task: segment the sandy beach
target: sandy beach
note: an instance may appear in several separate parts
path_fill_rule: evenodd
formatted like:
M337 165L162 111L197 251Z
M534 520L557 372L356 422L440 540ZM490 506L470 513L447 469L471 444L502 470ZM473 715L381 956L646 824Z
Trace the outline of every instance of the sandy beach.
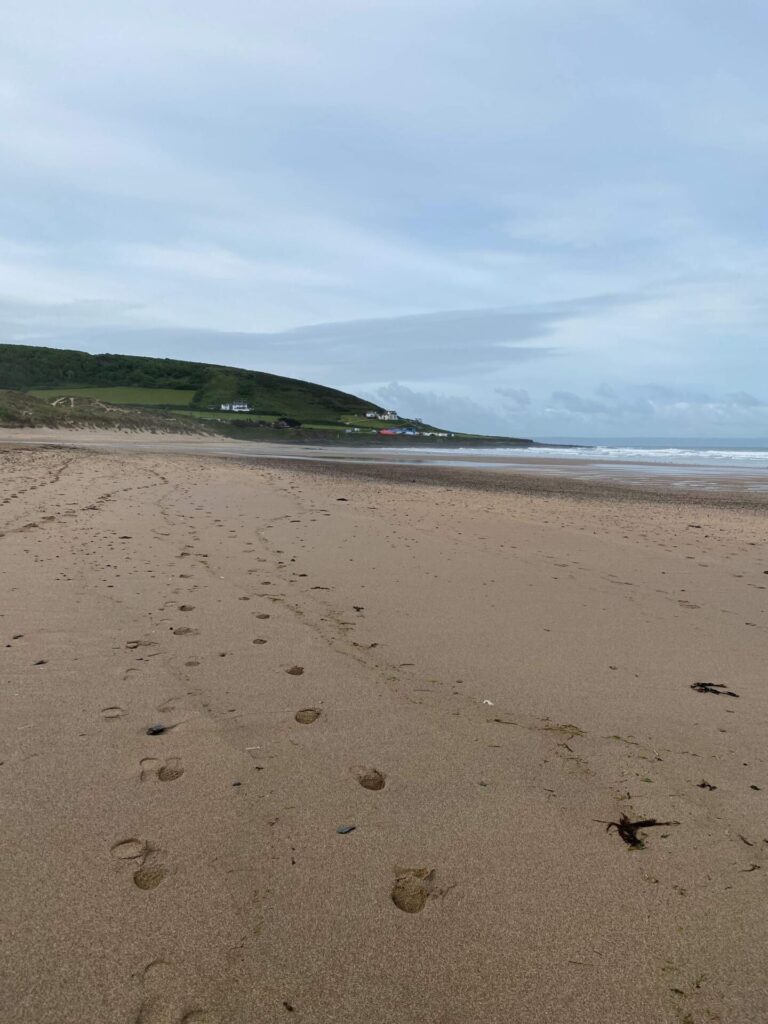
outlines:
M2 1024L406 1024L638 1024L761 1024L768 1018L766 885L768 881L768 686L768 537L765 496L639 493L567 483L484 486L451 470L255 461L192 453L11 446L0 437L1 851L0 987ZM634 832L629 822L659 821Z

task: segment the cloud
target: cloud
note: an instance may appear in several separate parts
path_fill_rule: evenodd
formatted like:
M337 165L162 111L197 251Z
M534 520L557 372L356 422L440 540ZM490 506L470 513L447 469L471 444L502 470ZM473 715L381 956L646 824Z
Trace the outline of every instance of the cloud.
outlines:
M495 399L481 398L465 393L430 390L399 383L393 383L365 392L371 400L396 408L405 415L421 417L429 422L454 429L521 437L569 437L740 436L758 437L768 435L768 403L748 393L709 395L649 382L641 385L613 388L600 384L595 390L602 398L565 391L539 396L504 388L494 390Z
M570 413L585 414L589 416L607 413L608 409L604 403L588 398L581 397L571 392L563 391L555 391L552 395L553 408L558 411L564 411Z
M725 402L736 408L747 409L763 409L767 407L768 403L752 395L745 392L738 392L725 395Z
M755 437L768 430L768 403L746 392L715 395L653 383L616 388L601 385L596 390L602 400L567 392L555 392L542 412L554 421L570 423L571 433L582 427L589 427L588 433L626 436L634 432L641 436L657 434L694 436L742 430Z
M418 417L435 426L451 429L494 434L504 436L509 434L510 426L507 419L493 410L465 396L415 389L403 384L394 382L367 392L366 396L375 402L397 410L402 415L408 417Z
M159 347L165 353L221 361L221 351L246 366L297 375L297 368L311 368L313 374L332 374L349 379L387 379L407 366L410 379L461 377L469 357L477 371L497 371L526 361L549 358L556 354L554 347L541 343L557 324L582 311L585 303L554 305L550 308L522 310L453 310L420 315L315 324L280 332L218 332L183 329L142 329L119 325L92 326L97 306L85 303L46 306L0 300L0 324L5 323L5 334L18 341L29 339L86 345L90 351L121 348L139 354ZM125 306L120 319L124 321L136 311ZM83 326L75 330L69 325L80 317ZM41 329L48 321L48 338Z
M527 408L531 403L531 399L529 394L525 389L509 388L496 388L495 393L501 396L504 400L504 404L508 409L519 410Z

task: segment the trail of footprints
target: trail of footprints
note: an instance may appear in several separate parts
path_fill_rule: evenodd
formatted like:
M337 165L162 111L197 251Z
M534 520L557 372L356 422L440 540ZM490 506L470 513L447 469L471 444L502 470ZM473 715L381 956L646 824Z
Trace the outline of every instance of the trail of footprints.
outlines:
M203 1008L189 1004L175 966L156 959L146 967L141 978L142 998L135 1024L212 1024L219 1019ZM175 873L162 847L153 839L138 835L129 835L112 843L110 854L117 871L136 892L137 898L147 898ZM103 541L109 550L115 548L114 540L131 541L130 533L101 532L91 529L87 544L79 537L77 551L89 567L99 571L101 581L112 589L112 580L144 571L153 579L163 568L159 562L147 563L147 568L129 568L133 560L122 550L115 565L105 565L96 547ZM430 896L441 894L435 883L435 871L424 867L396 868L390 891L392 904L406 914L420 913ZM178 781L186 772L180 756L148 756L139 761L137 774L141 784L148 787ZM161 608L161 612L174 606L185 618L196 608L187 598L199 587L193 581L195 573L178 573L178 579L190 582ZM387 775L376 767L363 766L352 770L353 777L361 787L373 793L385 789ZM160 654L158 640L128 638L125 642L126 651L136 651L138 661ZM207 557L189 543L175 548L176 553L166 567L175 571L175 558L184 557L211 573ZM100 709L101 718L113 728L130 713L116 702ZM294 713L296 725L309 726L321 719L322 709L305 706ZM165 508L163 496L155 503L169 526L176 528L184 517L174 508ZM85 510L96 511L116 493L107 491L89 505L62 511L63 515L74 515ZM201 630L178 622L169 628L174 637L195 637ZM63 460L51 484L73 463L77 470L82 465L80 457ZM172 534L154 531L155 540L162 546ZM163 477L156 482L140 485L137 489L154 488L168 483ZM286 674L298 676L304 671L300 665L285 668ZM156 708L161 714L174 710L170 700ZM253 617L265 624L270 618L269 612L257 612ZM185 525L190 540L197 543L199 536L190 526ZM268 638L262 636L252 640L255 645L267 644ZM200 662L189 657L184 667L194 667ZM287 568L287 562L279 561L277 568ZM25 492L20 488L12 497L17 498Z
M176 968L158 959L147 966L142 979L143 997L135 1024L216 1024L218 1017L213 1017L207 1010L187 1004L183 984L180 992L174 993L172 979ZM172 873L165 859L163 850L151 840L132 835L115 843L111 849L112 856L131 878L134 887L144 893L150 893L164 883ZM422 912L430 896L443 894L436 885L434 869L419 868L396 868L390 892L391 901L397 909L409 915ZM186 771L179 756L145 756L139 763L139 782L147 785L162 784L179 780ZM361 787L371 792L382 791L386 785L386 773L374 767L361 766L351 772ZM318 722L324 712L319 707L304 707L295 712L294 719L298 725L308 726ZM117 704L102 708L101 715L106 721L122 719L128 712ZM169 628L174 637L199 636L200 630L187 625L174 625ZM125 645L128 650L157 646L156 640L129 640ZM178 597L163 607L175 606L178 612L186 614L196 611L192 603L177 603ZM160 704L157 709L161 714L174 710L175 698ZM285 669L288 675L298 676L304 673L303 667L294 665ZM193 574L183 573L180 578L191 581L191 590L197 590ZM271 616L265 612L257 612L254 618L265 623ZM201 663L194 658L184 661L185 667L195 667ZM268 643L267 637L257 637L252 641L255 646Z

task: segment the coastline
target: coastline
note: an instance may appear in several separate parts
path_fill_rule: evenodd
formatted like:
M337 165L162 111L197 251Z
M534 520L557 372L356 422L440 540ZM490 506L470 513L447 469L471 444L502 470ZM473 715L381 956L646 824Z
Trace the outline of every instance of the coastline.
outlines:
M311 472L314 466L324 473L336 472L350 477L389 480L396 482L422 481L426 483L523 494L566 494L583 498L669 502L726 507L743 505L758 510L768 506L768 473L759 470L644 463L640 460L610 461L596 459L530 455L523 458L512 455L496 456L484 453L480 459L439 452L407 452L375 445L354 447L338 445L240 441L222 438L97 430L6 430L0 431L0 447L66 447L97 451L133 452L238 459L250 464L280 463Z

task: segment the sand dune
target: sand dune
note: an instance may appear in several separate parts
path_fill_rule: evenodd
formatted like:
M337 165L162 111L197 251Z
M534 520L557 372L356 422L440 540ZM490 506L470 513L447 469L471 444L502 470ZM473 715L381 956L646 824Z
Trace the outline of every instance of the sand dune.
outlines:
M768 772L765 755L768 562L764 509L474 490L435 480L410 483L280 463L249 465L202 456L8 448L0 451L0 543L2 658L0 754L3 803L0 1019L11 1024L245 1024L296 1020L309 1024L519 1022L746 1024L768 1020L765 978ZM639 828L637 848L626 824L648 818L669 824Z

